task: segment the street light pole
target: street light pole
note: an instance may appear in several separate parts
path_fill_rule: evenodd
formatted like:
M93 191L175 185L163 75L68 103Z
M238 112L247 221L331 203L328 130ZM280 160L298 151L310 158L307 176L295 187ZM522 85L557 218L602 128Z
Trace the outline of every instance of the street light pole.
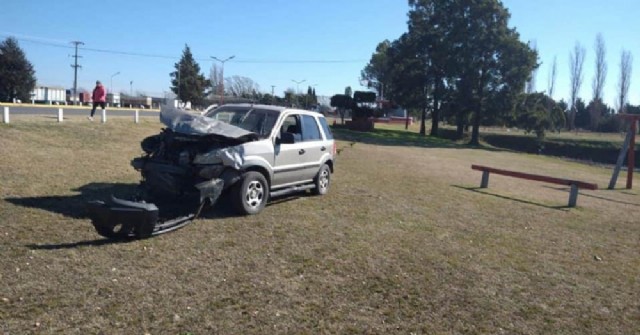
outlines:
M119 71L111 75L110 82L110 93L113 94L113 84L112 86L113 77L119 75L120 73Z
M130 97L133 97L132 88L133 81L130 81Z
M233 55L223 60L220 59L214 56L210 56L212 59L217 61L221 63L221 84L219 105L222 105L224 102L224 64L235 57L235 55Z
M306 82L306 79L301 81L297 81L292 79L293 82L297 84L296 93L296 103L299 104L299 84Z

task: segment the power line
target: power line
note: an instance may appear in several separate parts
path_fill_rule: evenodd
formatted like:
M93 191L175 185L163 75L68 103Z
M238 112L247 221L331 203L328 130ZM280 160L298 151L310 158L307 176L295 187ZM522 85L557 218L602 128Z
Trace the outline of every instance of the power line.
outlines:
M279 60L275 59L247 59L237 58L232 61L236 63L253 64L335 64L358 63L366 62L369 60L359 59L344 59L322 60L318 59L307 60L293 59L287 60L283 59ZM120 55L164 59L178 60L182 57L176 56L125 51L108 49L89 48L81 47L78 49L85 51ZM33 38L19 37L13 37L20 41L21 41L57 47L74 49L74 47L53 42L38 40ZM212 60L209 58L197 58L195 59L201 62L208 62ZM11 36L4 34L0 33L0 35L7 36Z

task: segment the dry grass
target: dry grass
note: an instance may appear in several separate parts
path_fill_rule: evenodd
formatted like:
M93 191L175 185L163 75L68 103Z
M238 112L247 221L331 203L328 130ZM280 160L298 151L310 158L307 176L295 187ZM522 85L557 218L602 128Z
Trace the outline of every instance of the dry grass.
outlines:
M106 126L77 119L60 124L33 118L0 126L0 222L0 282L0 332L14 334L214 334L328 333L471 334L632 334L640 328L640 229L637 218L640 196L638 191L582 191L576 209L564 209L568 196L566 188L492 175L489 189L479 190L480 174L469 167L473 163L593 181L604 187L610 175L610 170L543 157L444 145L438 141L426 141L406 147L393 140L382 145L343 142L330 194L324 197L299 196L276 201L258 216L232 217L209 212L208 216L178 231L147 240L118 243L101 240L81 211L85 199L108 196L112 189L127 190L137 183L139 176L128 164L140 151L139 140L161 129L154 119L135 125L128 120L112 119Z

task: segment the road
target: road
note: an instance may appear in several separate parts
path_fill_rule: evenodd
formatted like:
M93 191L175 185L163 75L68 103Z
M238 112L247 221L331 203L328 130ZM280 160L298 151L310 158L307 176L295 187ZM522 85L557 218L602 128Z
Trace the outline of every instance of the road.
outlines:
M63 112L65 116L89 116L91 108L86 106L82 107L74 106L43 106L13 105L8 105L10 113L10 115L50 115L57 116L58 110L59 108L63 108ZM134 108L130 109L124 108L112 108L114 109L107 108L107 116L133 116L135 112ZM139 109L139 117L158 117L159 113L158 110L149 110ZM97 116L101 116L101 111L99 108L95 110ZM6 105L0 105L0 112L1 114Z

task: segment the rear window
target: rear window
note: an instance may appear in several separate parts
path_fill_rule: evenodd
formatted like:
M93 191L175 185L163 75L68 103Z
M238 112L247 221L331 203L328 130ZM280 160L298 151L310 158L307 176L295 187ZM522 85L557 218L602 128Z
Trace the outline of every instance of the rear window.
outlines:
M302 115L302 123L303 129L302 131L303 141L312 141L321 140L320 132L316 121L314 117L306 115Z
M326 118L322 117L320 117L319 120L324 133L327 140L331 140L333 139L333 135L328 125Z

